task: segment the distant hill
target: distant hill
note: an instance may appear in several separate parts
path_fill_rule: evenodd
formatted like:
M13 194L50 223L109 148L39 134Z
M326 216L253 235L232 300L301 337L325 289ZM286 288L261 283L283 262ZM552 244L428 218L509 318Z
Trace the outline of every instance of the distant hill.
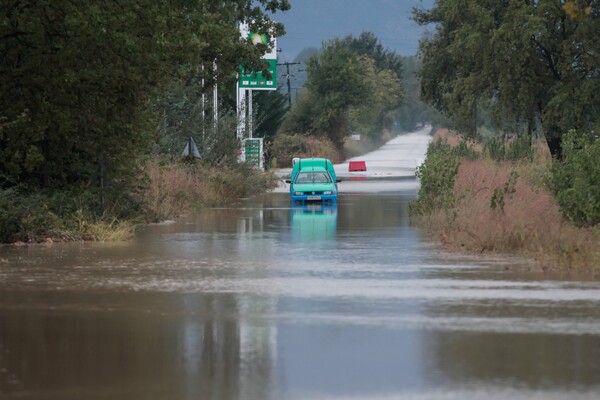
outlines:
M300 62L304 63L310 56L314 54L318 54L320 51L320 49L315 47L307 47L302 49L296 57L295 56L294 62Z

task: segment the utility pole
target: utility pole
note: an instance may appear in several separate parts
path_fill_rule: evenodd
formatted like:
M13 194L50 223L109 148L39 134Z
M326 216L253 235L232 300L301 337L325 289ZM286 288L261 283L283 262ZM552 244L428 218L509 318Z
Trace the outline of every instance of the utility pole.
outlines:
M290 79L291 78L290 71L290 65L298 65L302 63L297 62L293 63L287 62L283 63L276 64L278 65L284 65L286 68L286 78L288 97L288 104L291 108L291 88Z

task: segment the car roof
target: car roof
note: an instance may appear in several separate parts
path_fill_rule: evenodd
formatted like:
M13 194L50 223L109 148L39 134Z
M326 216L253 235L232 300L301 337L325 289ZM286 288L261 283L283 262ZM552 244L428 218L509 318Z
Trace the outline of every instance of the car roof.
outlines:
M307 167L303 167L299 172L299 173L314 172L327 172L326 168L319 166L311 166Z
M328 163L330 167L331 165L331 161L327 159L323 158L308 158L304 159L300 159L298 163L299 163L299 169L303 169L309 167L315 167L319 166L327 169Z

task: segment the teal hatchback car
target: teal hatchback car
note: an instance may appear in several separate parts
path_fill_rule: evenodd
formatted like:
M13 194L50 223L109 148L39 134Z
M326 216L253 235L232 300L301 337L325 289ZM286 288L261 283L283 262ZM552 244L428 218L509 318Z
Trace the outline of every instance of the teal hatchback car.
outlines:
M333 165L330 160L322 158L308 158L306 159L300 159L295 162L291 175L291 179L285 181L290 184L290 195L291 199L294 204L304 204L308 202L321 202L325 204L332 204L337 202L338 190L337 183L341 181L337 179Z

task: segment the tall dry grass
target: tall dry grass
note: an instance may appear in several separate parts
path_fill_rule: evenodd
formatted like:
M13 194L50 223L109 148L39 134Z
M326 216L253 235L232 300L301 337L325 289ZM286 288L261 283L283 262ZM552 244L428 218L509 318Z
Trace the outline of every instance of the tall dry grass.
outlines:
M145 189L142 194L144 207L149 220L158 221L176 218L196 209L224 205L237 201L241 198L260 193L276 185L277 178L272 173L264 173L242 165L237 165L229 169L210 167L201 163L166 162L162 160L157 160L146 163L145 171L148 181Z
M492 252L518 255L538 260L544 269L560 269L595 276L600 275L600 227L581 229L564 219L556 199L546 185L551 163L545 149L539 149L533 162L498 162L488 159L462 160L454 183L454 195L457 201L452 209L438 210L429 215L417 217L418 223L450 249L477 252Z
M334 163L343 161L343 157L341 153L329 139L306 135L291 135L279 134L275 139L273 147L273 154L276 159L276 163L277 167L292 167L292 159L296 157L303 158L317 157L330 159Z
M174 164L163 164L155 162L151 162L146 165L145 171L148 178L148 185L144 195L144 204L148 211L151 220L163 220L177 217L189 209L194 205L201 202L208 192L208 180L203 177L199 174L188 168L182 168Z

